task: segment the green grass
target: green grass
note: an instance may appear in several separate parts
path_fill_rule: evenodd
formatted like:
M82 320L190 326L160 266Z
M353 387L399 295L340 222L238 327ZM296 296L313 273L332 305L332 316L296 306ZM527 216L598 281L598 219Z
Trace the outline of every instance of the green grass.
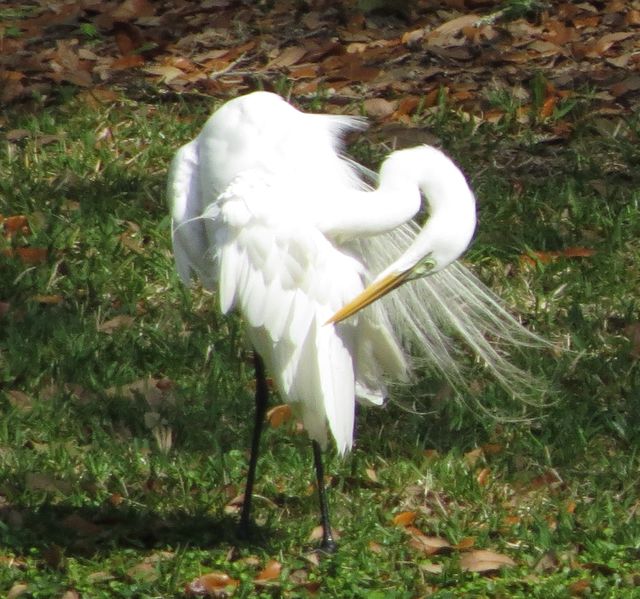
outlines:
M173 271L164 188L168 161L177 147L196 133L211 107L205 102L147 104L125 99L107 106L77 98L29 112L18 109L4 114L5 129L27 129L30 135L0 145L0 214L28 216L31 232L3 242L0 334L0 594L25 583L25 597L60 597L71 588L84 597L181 597L186 583L210 571L223 571L239 581L234 597L306 597L317 583L321 597L567 597L573 594L602 597L640 597L638 500L639 350L629 339L639 319L640 248L638 119L614 122L590 113L587 97L568 112L573 132L565 140L548 141L558 118L551 117L529 128L508 117L495 125L471 123L447 108L423 119L469 175L479 199L480 229L467 261L533 328L572 352L529 355L527 365L552 380L551 403L530 422L503 423L478 415L463 403L442 400L443 385L430 379L398 392L387 409L360 411L357 449L345 460L329 457L330 499L342 546L336 556L310 562L311 532L317 522L310 453L306 437L286 427L266 431L255 507L262 534L250 543L237 540L231 499L242 491L252 411L251 368L236 319L218 316L213 296L184 290ZM459 549L427 557L409 546L407 534L391 520L401 511L416 511L415 527L455 544L472 537L476 547L509 555L518 565L490 576L461 572ZM573 246L595 250L595 255L522 266L522 254L557 251ZM43 262L28 264L5 253L24 244L47 251ZM475 369L471 376L480 401L492 402L496 389ZM273 558L283 565L279 578L261 587L254 577ZM381 158L381 147L360 141L352 150L373 164ZM152 393L138 382L151 378L166 382ZM474 461L469 453L480 446L487 450ZM429 573L429 563L443 566L440 573ZM416 417L407 406L430 414Z

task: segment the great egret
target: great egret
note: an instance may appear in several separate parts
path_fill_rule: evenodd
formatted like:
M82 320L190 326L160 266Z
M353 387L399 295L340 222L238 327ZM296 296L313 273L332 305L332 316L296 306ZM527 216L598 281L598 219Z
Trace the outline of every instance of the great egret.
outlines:
M409 380L414 359L402 348L409 345L456 386L464 382L454 336L465 342L504 386L511 390L527 378L508 361L499 347L536 343L536 339L503 309L493 294L456 260L467 247L475 227L475 199L461 172L440 150L427 146L392 152L383 164L376 189L372 189L361 179L366 169L340 156L341 133L363 128L363 120L351 117L302 113L274 93L257 92L228 101L211 116L198 136L178 150L170 169L168 192L171 205L173 246L178 273L186 284L195 274L209 290L217 289L221 313L239 310L254 349L256 373L256 412L248 474L240 525L245 531L250 523L251 501L260 438L268 397L264 361L282 397L300 417L312 442L323 529L322 548L335 550L326 503L321 449L326 448L329 430L341 455L352 447L355 402L381 405L387 394L386 380ZM366 302L419 275L432 274L397 290L345 322L336 322L361 308L360 300L344 312L337 311L361 293L373 274L382 272ZM413 220L425 195L431 215L421 233Z

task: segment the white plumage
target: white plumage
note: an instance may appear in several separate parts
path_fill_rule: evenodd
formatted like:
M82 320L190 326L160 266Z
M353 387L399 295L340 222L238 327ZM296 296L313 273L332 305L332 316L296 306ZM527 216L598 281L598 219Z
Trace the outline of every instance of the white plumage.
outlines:
M350 234L337 214L329 219L325 214L342 206L360 227L360 212L365 193L352 168L336 152L341 130L362 126L355 118L303 114L273 94L259 92L228 102L210 118L198 137L178 151L171 167L169 193L172 209L174 250L178 272L186 283L194 272L208 289L217 289L222 313L237 308L244 318L249 339L268 366L285 401L298 412L311 438L327 445L327 424L341 454L352 446L355 398L380 405L386 393L383 372L396 379L406 379L408 365L383 310L378 306L352 323L324 326L330 316L362 290L366 269L361 257L337 242L337 237L346 238ZM346 206L345 190L353 199L353 206Z
M194 273L207 289L217 289L222 313L237 308L244 318L250 341L265 361L285 401L297 410L311 438L327 444L327 423L341 454L352 445L354 398L380 405L386 393L385 379L406 380L411 368L410 358L402 350L399 337L456 385L463 383L452 333L467 343L506 388L527 383L527 377L502 355L501 347L539 342L504 310L493 294L459 263L446 268L467 247L475 225L475 201L462 174L445 155L428 146L393 152L382 165L379 186L374 192L360 178L357 166L339 155L341 133L364 126L361 119L301 113L275 94L256 92L227 102L208 120L199 136L178 151L170 168L169 193L173 223L173 242L177 270L186 284ZM427 255L429 276L404 286L345 323L324 325L340 308L359 294L372 276L412 270ZM432 216L420 233L411 219L421 206L420 190L427 196Z
M459 390L465 385L461 354L470 350L508 391L525 395L533 380L510 362L508 355L513 346L540 345L541 340L525 329L502 308L500 301L457 260L467 247L475 229L475 199L461 171L440 151L427 145L391 153L382 165L377 187L372 190L361 178L367 170L339 155L342 132L363 128L361 119L301 113L275 94L257 92L227 102L208 120L198 137L178 150L171 166L168 192L171 205L173 242L177 271L186 284L195 274L207 289L217 290L222 313L235 309L243 316L248 338L274 378L281 396L298 414L313 442L324 533L322 547L334 550L324 492L321 452L331 433L340 454L350 449L353 439L355 401L381 405L387 393L386 380L408 380L416 360L442 374ZM257 358L256 426L240 528L247 530L261 425L267 399L262 362ZM412 219L425 197L430 215L421 231Z

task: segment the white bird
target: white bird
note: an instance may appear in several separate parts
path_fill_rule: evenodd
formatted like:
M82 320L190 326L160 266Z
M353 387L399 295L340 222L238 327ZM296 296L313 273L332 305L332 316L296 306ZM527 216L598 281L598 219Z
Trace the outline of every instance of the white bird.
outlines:
M535 344L537 340L502 308L498 299L463 266L455 261L467 248L475 228L475 199L461 171L440 151L427 145L391 153L382 165L377 187L373 190L361 179L365 169L340 155L341 134L365 126L360 118L302 113L273 93L257 92L229 101L211 116L198 136L178 150L170 169L168 192L171 206L173 246L178 274L188 284L194 274L208 289L217 290L221 313L239 310L254 351L256 371L256 415L241 523L242 530L248 529L259 441L267 403L266 367L275 380L279 393L301 419L312 442L324 533L321 547L334 550L324 487L321 453L331 435L340 455L352 448L355 402L381 405L387 394L387 380L409 381L414 361L403 347L411 347L458 388L465 382L452 332L467 345L506 388L512 390L528 380L503 354L501 347ZM425 196L430 214L422 232L412 220ZM381 273L362 299L360 295L374 274ZM337 323L370 303L370 308L343 322ZM399 284L428 274L411 285ZM371 304L396 286L397 291Z

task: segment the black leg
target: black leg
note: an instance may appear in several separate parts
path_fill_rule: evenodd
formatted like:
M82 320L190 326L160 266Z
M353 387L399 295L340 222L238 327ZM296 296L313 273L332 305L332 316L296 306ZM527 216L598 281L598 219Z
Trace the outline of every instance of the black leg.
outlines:
M321 521L323 529L323 534L320 549L328 553L334 553L338 547L333 537L331 529L324 479L324 470L322 458L322 451L318 442L314 440L312 443L317 482L317 486L319 498L321 517Z
M248 536L250 526L252 497L260 442L268 401L268 387L266 379L264 364L258 353L254 351L254 363L256 384L255 397L255 417L251 448L250 458L243 503L239 526L239 531L241 535Z

